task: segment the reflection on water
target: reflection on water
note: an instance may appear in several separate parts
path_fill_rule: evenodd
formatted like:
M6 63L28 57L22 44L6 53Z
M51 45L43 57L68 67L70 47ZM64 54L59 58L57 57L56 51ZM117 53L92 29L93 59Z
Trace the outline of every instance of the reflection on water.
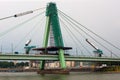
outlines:
M55 74L41 75L31 72L27 73L29 72L25 73L0 73L0 80L120 80L120 74L118 73L112 73L114 74L110 73L112 74L98 73L72 73L68 75L61 75Z

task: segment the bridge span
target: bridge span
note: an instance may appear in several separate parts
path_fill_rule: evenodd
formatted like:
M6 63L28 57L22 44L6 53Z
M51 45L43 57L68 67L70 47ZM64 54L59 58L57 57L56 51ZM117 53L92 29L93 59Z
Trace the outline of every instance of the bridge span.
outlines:
M15 55L5 55L1 54L0 56L0 60L48 60L59 61L59 56L57 55L17 55L19 54ZM68 61L75 61L88 62L120 62L120 58L114 58L100 57L88 57L74 56L65 56L65 60Z

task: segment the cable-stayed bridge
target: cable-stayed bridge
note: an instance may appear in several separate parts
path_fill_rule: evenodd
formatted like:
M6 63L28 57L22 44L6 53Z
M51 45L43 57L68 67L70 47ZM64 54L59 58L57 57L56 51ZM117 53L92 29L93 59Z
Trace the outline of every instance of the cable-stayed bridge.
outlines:
M39 14L36 15L8 29L0 33L1 40L5 40L4 35L9 35L7 34L17 29L22 27L24 25L29 26L33 26L30 30L28 26L28 28L24 28L26 32L20 32L19 36L21 34L25 35L21 38L23 39L14 40L14 36L13 38L14 42L15 43L17 44L13 47L12 45L12 55L8 54L4 54L6 53L0 55L0 60L40 60L41 62L40 70L44 70L45 62L46 60L59 61L62 69L66 69L66 65L65 61L69 61L96 62L120 62L120 59L119 54L120 48L111 43L107 40L103 38L96 33L89 29L85 26L75 20L57 8L55 3L49 3L46 8L46 15L46 19L47 20L43 21L44 17L41 17L45 12L44 10L45 8L41 8L25 12L2 18L1 17L0 21L15 17L15 18L29 14L40 11ZM20 44L25 44L22 46L25 51L26 55L24 54L14 54L15 49L19 49L19 45L22 45ZM43 42L41 44L36 43L37 41L33 39L36 37L40 37ZM32 22L32 24L28 25L25 24L29 23L38 17L40 16L41 20ZM30 55L30 51L32 50L33 50L37 51L34 53L38 53L41 55ZM24 39L26 40L26 38L31 40L26 43L23 43ZM33 47L29 45L32 39L33 43ZM119 52L117 53L112 51L111 48L114 49ZM36 35L35 32L44 32L44 34L42 33L40 33ZM37 45L40 45L41 47L42 48L37 47ZM38 26L39 24L40 29L35 26ZM97 48L94 44L93 43L97 44ZM40 25L44 23L47 23L44 25ZM92 40L92 42L88 40L88 39ZM1 48L1 53L2 51L2 46ZM27 33L27 29L29 30ZM70 49L74 48L73 49L73 50ZM67 55L64 54L67 53ZM42 34L41 36L39 35ZM45 29L44 27L45 25Z

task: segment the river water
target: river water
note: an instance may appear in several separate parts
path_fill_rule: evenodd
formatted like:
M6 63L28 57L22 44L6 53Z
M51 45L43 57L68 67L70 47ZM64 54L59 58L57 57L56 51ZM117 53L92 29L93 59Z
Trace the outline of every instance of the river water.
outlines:
M10 73L2 72L4 73L0 73L0 80L120 80L120 73L71 73L68 75L62 75L54 74L40 75L33 72L29 72L28 74L28 72L22 73Z

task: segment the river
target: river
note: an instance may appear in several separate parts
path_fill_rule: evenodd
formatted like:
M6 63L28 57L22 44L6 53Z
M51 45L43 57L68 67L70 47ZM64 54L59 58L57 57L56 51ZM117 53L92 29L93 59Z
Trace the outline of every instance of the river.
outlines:
M12 73L2 72L4 73L0 73L0 80L120 80L120 73L71 73L68 75L62 75L54 74L40 75L33 72L29 72L28 74L28 72L18 73Z

